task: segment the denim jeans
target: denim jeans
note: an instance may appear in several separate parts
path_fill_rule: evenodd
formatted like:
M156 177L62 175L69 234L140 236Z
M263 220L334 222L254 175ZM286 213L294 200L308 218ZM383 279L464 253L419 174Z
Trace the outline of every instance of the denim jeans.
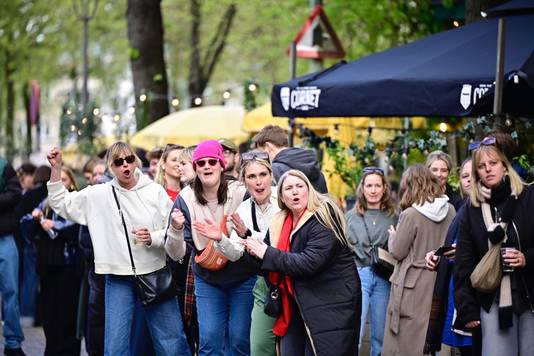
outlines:
M39 277L37 273L37 250L35 244L31 241L24 239L23 262L23 272L22 281L20 289L20 313L22 317L30 317L35 319L37 315L37 306L39 282Z
M197 308L200 336L199 356L243 356L250 355L250 345L249 341L251 318L251 313L253 305L253 298L252 291L257 277L252 277L240 283L230 285L223 288L208 283L195 275L195 293L197 300Z
M534 351L534 313L528 310L519 315L513 314L513 326L505 329L499 329L499 308L496 302L491 307L489 314L482 307L480 310L482 338L482 355L487 356L523 356L532 355Z
M19 348L24 338L23 332L20 323L20 317L18 293L18 289L19 257L18 252L13 235L8 235L0 236L0 293L2 294L3 306L2 313L4 317L3 333L5 340L5 347L10 349Z
M130 356L130 337L134 310L137 297L134 287L133 276L123 276L107 275L105 290L105 332L104 355L109 356ZM175 298L145 307L145 314L155 350L157 355L166 356L191 356L190 350L185 337L177 299Z
M390 283L377 275L371 267L358 267L358 272L361 280L362 296L362 308L360 334L359 348L361 348L362 341L364 334L368 310L370 310L370 326L371 356L377 356L381 354L385 326L386 314L390 291Z

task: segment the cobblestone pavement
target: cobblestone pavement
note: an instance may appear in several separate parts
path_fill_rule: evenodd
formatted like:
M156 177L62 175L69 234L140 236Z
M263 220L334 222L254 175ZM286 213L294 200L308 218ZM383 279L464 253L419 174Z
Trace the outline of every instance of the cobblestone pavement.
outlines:
M41 356L44 354L45 344L45 339L42 327L24 327L23 330L25 339L22 345L23 350L27 356ZM3 328L0 324L0 354L3 354L4 346L3 332ZM87 355L83 341L82 342L82 347L81 356L87 356Z

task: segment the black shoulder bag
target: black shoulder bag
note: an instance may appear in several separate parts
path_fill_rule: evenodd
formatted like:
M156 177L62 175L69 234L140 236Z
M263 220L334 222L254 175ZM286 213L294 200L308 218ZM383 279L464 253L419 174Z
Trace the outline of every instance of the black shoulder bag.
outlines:
M126 225L116 192L114 187L112 186L113 193L121 218L127 243L130 260L134 276L136 292L143 306L147 306L170 299L175 296L175 289L173 285L173 277L171 267L167 264L162 268L156 271L141 275L137 275L132 253Z
M362 216L362 220L364 224L368 240L371 247L371 266L374 272L379 276L387 281L391 276L393 272L394 268L394 259L389 252L385 249L381 247L377 246L373 246L372 242L370 238L369 230L364 216Z

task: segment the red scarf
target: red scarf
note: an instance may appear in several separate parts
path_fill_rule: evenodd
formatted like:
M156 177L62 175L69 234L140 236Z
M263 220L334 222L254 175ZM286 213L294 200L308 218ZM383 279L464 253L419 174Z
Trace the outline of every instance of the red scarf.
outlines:
M269 280L271 284L279 286L282 303L282 314L277 319L273 328L273 333L278 336L284 336L286 333L291 321L293 310L293 305L292 300L295 296L292 279L291 278L280 273L270 272L269 275ZM285 252L290 252L290 237L293 230L293 217L292 213L289 213L284 221L279 240L276 248ZM304 213L304 211L298 218L295 224L295 228Z

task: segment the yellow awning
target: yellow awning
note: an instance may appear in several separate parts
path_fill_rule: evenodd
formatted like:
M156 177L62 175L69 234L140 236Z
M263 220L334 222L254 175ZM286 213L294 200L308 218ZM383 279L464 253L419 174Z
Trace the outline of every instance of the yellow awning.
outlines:
M199 143L203 140L225 138L233 141L238 144L244 141L248 138L249 134L242 130L245 113L243 106L207 106L183 110L173 113L158 120L150 125L139 131L131 138L130 143L134 146L149 150L159 146L164 146L168 143L173 143L185 146L194 145Z

